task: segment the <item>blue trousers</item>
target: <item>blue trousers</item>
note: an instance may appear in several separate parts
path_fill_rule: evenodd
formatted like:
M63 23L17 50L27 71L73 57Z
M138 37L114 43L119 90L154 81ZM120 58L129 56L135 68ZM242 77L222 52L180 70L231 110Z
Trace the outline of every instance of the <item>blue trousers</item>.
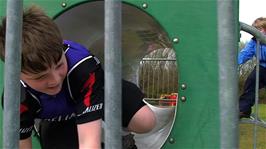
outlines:
M251 107L254 105L255 101L255 97L256 73L256 66L253 71L250 74L245 82L244 87L244 91L242 95L240 97L239 106L240 112L244 112L249 113L251 112ZM266 84L266 68L259 66L259 89L264 88Z

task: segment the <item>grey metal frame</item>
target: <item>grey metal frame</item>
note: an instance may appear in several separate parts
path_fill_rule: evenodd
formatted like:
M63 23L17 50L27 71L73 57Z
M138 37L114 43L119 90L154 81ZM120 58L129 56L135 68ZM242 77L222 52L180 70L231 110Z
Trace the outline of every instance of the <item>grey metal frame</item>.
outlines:
M5 103L4 101L3 132L3 148L8 149L15 149L19 148L19 123L20 115L19 117L20 91L20 82L19 82L21 67L21 52L22 24L22 20L23 0L8 0L7 3L6 39L5 48L5 65L4 74L5 78L4 83L5 88L4 93L4 97Z
M254 27L242 22L240 22L240 30L244 31L251 34L255 37L257 37L255 38L261 42L261 43L266 44L266 36L263 34L258 30Z
M143 75L139 76L143 81L141 85L140 84L142 91L146 94L146 98L144 99L149 100L158 101L160 100L160 94L165 94L176 93L175 87L175 85L177 89L177 81L176 79L176 84L172 84L175 82L174 79L175 75L169 71L165 70L162 70L154 68L153 64L159 64L166 63L175 65L175 68L170 68L176 70L176 59L172 58L148 58L144 57L140 62L140 70L139 70L142 74ZM167 82L167 88L160 90L159 88L163 82ZM149 90L149 85L152 85L152 90ZM166 100L172 101L168 99L161 99L163 101L168 101ZM150 65L150 67L146 68L145 69L145 65ZM147 86L145 86L144 80L147 81ZM152 91L154 95L151 94ZM145 77L146 75L146 79Z
M121 79L122 73L121 68L122 70L121 63L122 60L121 55L121 0L105 0L105 41L104 45L105 45L104 55L105 63L104 65L105 73L105 125L105 148L116 149L122 149L122 139L121 134L122 130L121 123L121 89Z
M237 14L235 12L234 7L234 0L217 0L218 19L218 51L219 65L218 63L219 69L219 91L220 113L220 149L233 149L238 148L239 144L238 133L239 130L238 125L238 100L237 96L238 91L237 80L237 65L235 59L237 55L237 47L237 38L238 32L236 22L238 22Z

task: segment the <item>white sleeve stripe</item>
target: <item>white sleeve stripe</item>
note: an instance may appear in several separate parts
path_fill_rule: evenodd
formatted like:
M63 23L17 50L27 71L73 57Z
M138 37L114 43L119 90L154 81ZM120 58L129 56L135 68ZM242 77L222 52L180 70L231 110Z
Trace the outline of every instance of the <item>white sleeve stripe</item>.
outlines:
M67 48L64 52L65 53L67 53L70 48L70 46L71 45L67 44L68 47Z
M74 69L80 64L85 61L91 58L93 58L93 56L89 55L91 56L86 57L81 60L70 69L67 75L67 82L69 93L71 98L73 99L73 97L72 92L70 87L69 76Z
M68 75L68 77L70 73L81 63L88 59L92 58L93 56L90 55L90 56L84 58L77 63L69 70Z

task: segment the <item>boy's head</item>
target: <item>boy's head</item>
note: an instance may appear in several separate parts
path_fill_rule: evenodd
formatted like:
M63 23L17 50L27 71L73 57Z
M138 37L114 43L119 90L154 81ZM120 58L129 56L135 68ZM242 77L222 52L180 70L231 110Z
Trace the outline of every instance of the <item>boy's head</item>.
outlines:
M266 33L266 18L262 17L257 18L253 23L252 26L265 33Z
M22 37L22 55L21 68L23 73L31 73L36 74L44 71L51 67L53 64L57 64L61 58L63 53L63 40L61 36L60 32L58 28L51 18L48 17L39 7L35 6L31 6L31 7L27 9L23 12ZM4 18L0 27L0 56L2 60L4 60L5 50L10 50L5 48L6 23L6 18Z
M64 79L67 73L67 63L66 58L63 51L63 40L61 36L58 28L54 22L39 8L35 6L33 6L28 9L24 11L23 15L22 34L22 50L21 73L20 78L28 85L32 88L38 91L51 95L55 95L61 90ZM6 19L4 18L0 27L0 55L3 61L4 60L5 50L11 50L9 49L5 49Z

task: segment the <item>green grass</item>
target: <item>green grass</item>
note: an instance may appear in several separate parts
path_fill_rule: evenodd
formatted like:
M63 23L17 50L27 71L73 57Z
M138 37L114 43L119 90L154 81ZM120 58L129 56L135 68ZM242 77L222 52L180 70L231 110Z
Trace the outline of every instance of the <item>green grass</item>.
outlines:
M253 147L253 135L254 125L252 124L240 124L240 149L252 149ZM260 127L258 125L257 130L257 142L256 140L257 145L257 149L266 149L266 128ZM259 107L259 117L265 121L266 121L266 104L260 104Z

